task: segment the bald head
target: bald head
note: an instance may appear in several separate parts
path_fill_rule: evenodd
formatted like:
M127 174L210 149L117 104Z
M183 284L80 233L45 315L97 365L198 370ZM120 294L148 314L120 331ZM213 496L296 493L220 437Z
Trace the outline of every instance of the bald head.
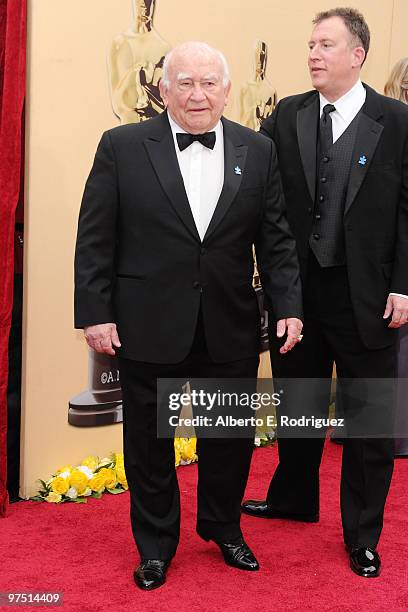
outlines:
M222 76L223 85L226 87L230 81L229 68L225 56L218 50L203 42L195 41L189 41L176 46L166 55L163 66L163 75L162 80L164 85L168 87L172 75L174 64L179 64L188 58L192 59L196 62L209 60L218 63Z
M222 54L205 43L197 42L188 42L175 47L166 57L164 63L164 75L160 82L160 93L170 115L179 126L187 132L194 134L199 134L212 130L221 118L230 90L230 85L227 62Z

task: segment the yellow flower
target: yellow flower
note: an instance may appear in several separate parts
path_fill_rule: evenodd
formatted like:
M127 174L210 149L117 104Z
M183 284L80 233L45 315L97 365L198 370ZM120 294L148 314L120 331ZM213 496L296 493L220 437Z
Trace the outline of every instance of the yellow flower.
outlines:
M114 453L114 458L116 466L117 467L124 467L124 457L123 453L116 453L115 455Z
M183 460L191 462L196 460L197 459L196 450L196 438L191 438L186 440L181 451L181 453Z
M91 455L87 457L81 462L81 466L82 465L89 467L93 472L97 468L98 462L98 461L97 457Z
M88 485L92 490L93 491L103 491L105 487L105 479L104 475L99 472L94 475L94 476L90 481L89 479Z
M61 501L62 497L60 494L54 492L50 492L47 497L43 498L46 499L44 500L50 503L58 503Z
M106 467L112 463L112 458L108 457L105 457L100 460L99 465L103 466L102 465Z
M176 467L179 466L180 462L181 456L179 449L175 447L175 465Z
M127 484L126 476L124 468L119 466L119 468L117 465L116 470L116 476L117 480L122 486L126 483Z
M52 480L51 484L51 488L54 493L59 494L65 494L69 488L69 481L64 478L58 476Z
M102 468L99 472L104 479L104 484L106 488L114 488L116 484L116 475L115 470L114 470L110 468Z
M118 484L117 483L116 473L114 469L109 469L109 475L107 475L105 483L106 488L111 489L116 488L114 487Z
M62 474L60 473L66 472L70 473L72 471L73 467L72 465L65 465L57 470L57 475Z
M88 486L88 479L86 475L81 471L75 468L71 473L69 480L70 486L76 488L78 495L82 495L86 490Z

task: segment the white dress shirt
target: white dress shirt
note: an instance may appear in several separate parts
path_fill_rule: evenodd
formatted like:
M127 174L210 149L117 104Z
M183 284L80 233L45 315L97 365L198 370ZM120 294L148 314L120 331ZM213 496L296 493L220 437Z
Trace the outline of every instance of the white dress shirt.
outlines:
M182 151L179 150L176 134L185 132L168 113L169 121L173 136L178 161L188 199L196 226L202 241L214 212L223 187L224 179L224 147L222 122L218 121L217 125L211 131L215 131L216 139L214 149L209 149L196 140L188 147Z
M319 92L320 104L320 118L323 112L323 107L328 104L333 104L336 110L329 114L332 121L333 143L341 136L353 120L362 107L365 102L366 96L366 91L360 79L359 79L353 87L344 95L335 102L330 102Z
M320 104L320 118L323 112L323 107L327 104L333 104L336 110L329 114L332 120L333 144L340 137L350 124L365 103L366 95L366 91L360 79L359 79L353 87L345 94L335 102L330 102L319 92ZM389 293L392 295L408 298L407 294Z

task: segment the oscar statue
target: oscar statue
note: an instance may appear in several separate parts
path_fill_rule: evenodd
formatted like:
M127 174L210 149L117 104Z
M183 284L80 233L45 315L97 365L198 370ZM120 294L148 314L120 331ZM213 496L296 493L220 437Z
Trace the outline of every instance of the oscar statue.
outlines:
M162 112L164 107L159 91L159 82L162 76L162 67L165 56L171 48L170 44L163 40L153 26L153 17L155 5L155 0L132 0L134 20L131 26L125 31L117 35L113 40L109 53L110 82L112 103L114 111L121 120L121 124L136 123L146 120Z
M277 103L277 94L272 85L266 77L267 55L267 44L262 41L257 41L255 48L255 75L254 79L247 82L241 89L240 102L240 122L244 125L258 131L261 126L263 121L271 114Z

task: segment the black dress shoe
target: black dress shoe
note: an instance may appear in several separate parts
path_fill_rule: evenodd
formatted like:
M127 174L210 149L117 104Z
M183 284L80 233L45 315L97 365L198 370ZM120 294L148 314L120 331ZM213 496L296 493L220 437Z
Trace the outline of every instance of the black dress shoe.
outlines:
M359 576L370 578L379 576L380 572L381 562L380 558L377 552L374 548L364 547L360 547L358 548L354 548L350 553L350 567Z
M312 523L317 523L319 520L319 514L299 514L287 512L283 512L269 508L266 500L245 500L241 507L241 511L246 514L257 517L272 519L284 519Z
M250 549L242 537L242 536L232 541L221 542L221 541L210 538L197 529L197 532L200 537L207 542L211 540L219 547L223 555L226 564L239 569L250 571L257 571L259 568L259 563Z
M223 555L226 564L233 567L243 570L251 571L255 571L259 569L259 563L242 537L235 542L215 542L219 547Z
M165 583L166 577L166 571L170 562L161 560L151 559L146 559L141 561L140 565L138 567L134 572L134 581L138 587L144 590L152 590L161 586Z

